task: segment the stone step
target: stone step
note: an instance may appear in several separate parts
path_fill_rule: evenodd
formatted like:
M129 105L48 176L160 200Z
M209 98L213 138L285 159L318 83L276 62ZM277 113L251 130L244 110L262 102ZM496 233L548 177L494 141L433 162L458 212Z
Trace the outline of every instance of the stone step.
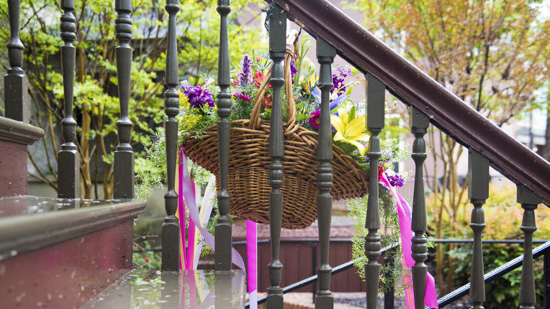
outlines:
M219 309L244 308L245 284L245 277L242 271L238 270L222 273L217 273L212 270L202 270L175 272L163 272L140 269L130 272L84 305L79 309L144 308L161 308L165 309L172 308L202 309L213 308Z
M3 309L16 308L77 308L132 269L133 220L144 208L144 202L84 201L21 196L17 197L0 198L0 297Z

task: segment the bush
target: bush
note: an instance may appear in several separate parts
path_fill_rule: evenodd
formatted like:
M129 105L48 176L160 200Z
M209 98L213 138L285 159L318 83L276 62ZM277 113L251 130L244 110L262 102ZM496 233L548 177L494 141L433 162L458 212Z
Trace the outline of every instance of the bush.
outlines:
M497 240L510 239L523 239L523 233L520 228L523 216L523 210L516 200L516 189L511 186L491 186L490 191L490 196L483 208L485 212L486 227L482 235L484 239L493 239ZM486 297L485 308L517 308L519 304L519 297L521 278L521 267L486 285ZM523 254L523 244L483 244L485 274ZM473 248L471 244L466 244L447 251L448 256L454 260L454 275L453 279L456 286L465 284L469 281ZM534 234L534 239L550 239L550 229L545 221L550 215L550 208L541 206L535 211L538 230ZM543 262L541 258L534 262L537 304L542 304L543 298ZM462 223L470 222L469 215L473 205L465 205L460 217ZM465 226L462 230L465 239L473 239L473 234L470 228Z

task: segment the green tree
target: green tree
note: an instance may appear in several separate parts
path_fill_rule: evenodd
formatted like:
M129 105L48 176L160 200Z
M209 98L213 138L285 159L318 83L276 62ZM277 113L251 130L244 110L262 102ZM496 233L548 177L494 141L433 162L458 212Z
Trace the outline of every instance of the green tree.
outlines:
M398 50L436 80L478 111L490 118L499 126L507 122L535 99L535 92L548 77L548 64L550 25L548 17L541 14L540 1L512 0L481 1L461 0L360 0L348 2L349 6L365 13L365 27ZM451 138L434 129L428 138L431 145L430 151L436 162L427 175L433 174L434 181L428 185L436 196L429 208L429 214L432 221L431 226L437 238L450 237L460 237L464 226L458 219L466 201L466 188L459 186L457 164L465 149ZM442 246L438 244L436 279L440 293L452 291L454 267L453 258L443 252L456 249L452 246L444 251ZM438 184L438 175L443 175L443 186ZM445 279L444 269L449 269ZM443 230L447 223L451 228Z
M116 145L116 121L119 112L115 52L117 44L114 34L116 14L113 7L113 1L100 0L88 1L76 1L76 38L75 45L77 49L74 116L78 122L76 142L80 156L81 191L83 198L99 197L99 184L103 183L103 197L112 198L113 173L113 150ZM46 150L47 171L38 169L38 175L32 175L56 189L57 167L57 153L60 147L60 124L63 117L63 96L60 60L60 48L63 44L59 31L61 11L59 1L47 0L23 0L21 7L21 39L25 46L24 65L29 82L29 91L38 112L33 118L35 124L45 129L48 138L41 140ZM166 31L168 16L164 9L164 2L133 0L132 18L134 38L131 43L134 53L131 75L132 84L130 104L130 117L133 123L132 142L135 146L149 144L151 128L160 125L164 119L163 106L164 77L166 50ZM180 0L181 11L177 14L180 77L197 81L199 75L214 75L217 69L219 16L216 10L217 2L212 0L202 1ZM233 12L230 16L230 39L239 43L231 46L231 63L238 63L242 54L265 45L263 41L258 39L261 29L240 23L238 18L247 15L250 21L259 16L259 11L252 13L247 10L249 4L261 1L234 0L232 4ZM0 50L5 51L9 36L9 28L3 27L0 31ZM7 21L7 0L0 0L0 18ZM29 154L30 161L37 166L37 158ZM4 59L3 64L6 68L8 64Z

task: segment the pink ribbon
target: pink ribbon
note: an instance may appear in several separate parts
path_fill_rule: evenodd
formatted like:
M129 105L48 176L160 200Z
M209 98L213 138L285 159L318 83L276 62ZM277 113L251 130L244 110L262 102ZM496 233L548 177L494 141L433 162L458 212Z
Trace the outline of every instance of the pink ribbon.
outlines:
M181 161L179 164L180 171L179 176L180 190L179 195L184 198L189 211L190 222L200 222L194 192L194 183L189 174L187 164L187 160L182 150L181 155ZM196 226L203 237L207 245L215 252L215 237L203 228L201 224L197 224ZM232 247L232 263L241 269L246 273L244 262L239 253ZM180 225L182 219L186 217L180 215ZM180 198L181 203L181 207L183 207L183 202ZM183 219L183 224L185 224L185 219ZM186 264L189 259L186 259ZM182 230L182 236L184 233ZM183 227L186 225L181 225Z
M391 186L385 173L382 176L379 180L380 181L389 188L396 202L397 206L401 237L401 244L403 255L404 264L403 267L410 268L416 263L412 257L412 217L409 206L400 194L396 192L395 188ZM428 272L427 276L425 298L425 305L434 308L438 308L437 297L434 278ZM406 271L404 274L404 280L405 286L408 286L405 292L406 296L407 308L414 309L414 293L410 275Z
M249 299L250 309L257 309L257 225L254 221L246 220L246 229L247 251L247 263L248 269L247 276Z
M186 212L183 195L181 193L183 190L182 173L183 175L183 165L179 163L178 168L179 177L178 188L178 210L180 227L181 235L180 239L181 243L181 254L184 259L183 263L186 263L187 259L186 250L185 223L186 216ZM185 265L182 265L182 260L180 257L180 270L185 269Z

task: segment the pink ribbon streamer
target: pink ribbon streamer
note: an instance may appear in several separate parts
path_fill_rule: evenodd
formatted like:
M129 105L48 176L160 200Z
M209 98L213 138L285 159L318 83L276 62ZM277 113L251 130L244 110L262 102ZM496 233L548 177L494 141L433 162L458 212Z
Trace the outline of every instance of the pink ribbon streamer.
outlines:
M247 251L247 263L248 269L247 276L249 299L250 309L257 309L257 225L254 221L246 220L246 229Z
M195 274L193 271L187 271L185 275L186 275L188 281L189 287L190 308L195 308L197 303L197 298L196 293L197 289L196 285Z
M186 213L185 206L182 192L183 190L182 173L183 175L183 165L180 163L178 166L179 181L178 184L178 210L180 227L181 235L180 239L182 248L181 251L182 257L184 257L183 263L186 263L187 259L186 258L186 244L185 229L186 223L185 225ZM182 260L180 257L180 270L185 268L185 265L182 264Z
M185 261L185 269L188 270L193 270L194 266L194 257L196 245L195 242L195 236L196 226L193 219L189 217L189 225L187 231L188 238L188 242L187 255ZM193 179L191 179L192 186L193 196L196 196L196 191L195 189L196 187Z
M416 263L412 257L412 217L408 203L403 198L388 181L387 175L384 172L380 180L380 181L389 188L396 202L397 206L399 221L401 236L401 241L404 263L403 267L411 268ZM425 305L434 308L438 308L437 297L434 278L428 272L427 276L425 298ZM407 308L414 309L414 295L412 282L409 274L405 272L404 276L405 286L408 286L405 292L406 296Z
M190 221L196 222L200 222L194 192L194 183L190 177L187 164L187 159L182 152L180 165L181 167L179 175L180 187L179 195L182 195L185 200L189 211ZM203 237L207 245L215 252L215 237L203 228L201 224L197 224L196 226ZM246 272L244 261L238 252L232 247L232 263L241 269Z

